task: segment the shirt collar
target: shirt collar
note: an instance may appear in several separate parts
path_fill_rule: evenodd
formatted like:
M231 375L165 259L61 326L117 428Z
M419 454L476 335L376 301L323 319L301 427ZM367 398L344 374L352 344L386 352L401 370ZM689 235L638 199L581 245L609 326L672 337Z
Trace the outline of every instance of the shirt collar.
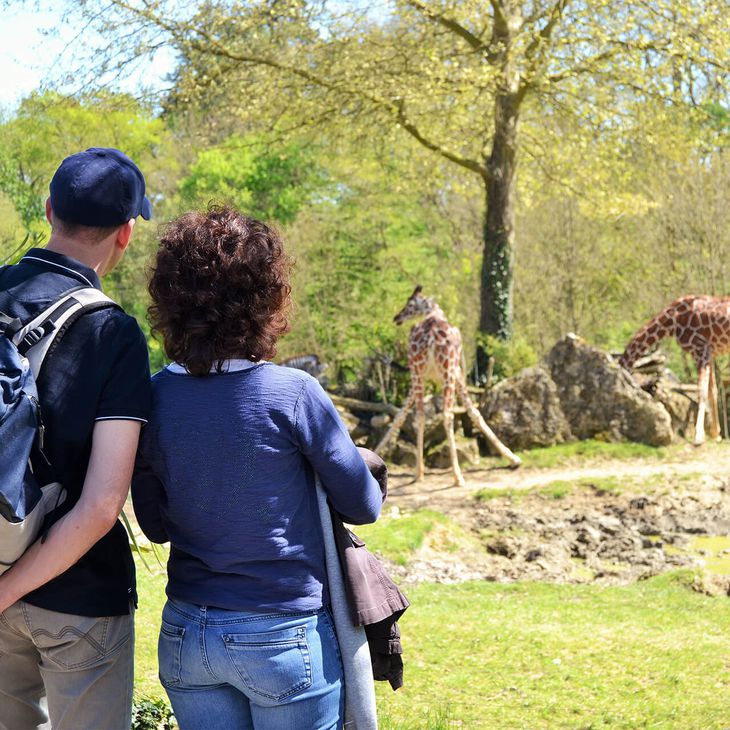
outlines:
M265 361L252 362L246 359L229 359L222 362L222 373L241 371L249 369ZM189 374L183 365L175 362L165 366L168 371L175 374ZM214 363L209 373L214 374L218 372Z
M20 261L43 267L46 271L54 271L76 279L81 283L101 290L101 282L95 271L79 261L60 253L41 248L31 248Z

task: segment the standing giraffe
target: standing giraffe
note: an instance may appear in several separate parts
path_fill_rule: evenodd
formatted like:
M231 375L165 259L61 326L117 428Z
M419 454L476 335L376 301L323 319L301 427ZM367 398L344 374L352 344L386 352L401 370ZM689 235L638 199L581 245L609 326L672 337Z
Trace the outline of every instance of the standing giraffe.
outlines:
M390 428L376 448L376 452L381 451L391 439L396 438L410 409L416 406L417 453L416 482L424 477L423 451L424 431L424 388L426 376L443 383L443 415L449 446L455 485L461 486L465 484L458 462L454 432L454 406L458 395L475 425L482 432L498 453L510 461L514 468L521 464L520 459L502 443L488 426L468 395L464 372L462 368L463 353L460 330L448 322L443 312L433 298L426 298L421 294L422 287L418 285L404 307L394 318L394 322L399 325L408 320L421 317L426 317L411 329L409 340L408 363L411 376L411 384L406 403L396 416Z
M720 439L717 393L713 363L714 358L730 352L730 297L686 296L675 300L640 329L628 344L619 362L628 371L640 356L659 341L671 336L675 337L680 347L694 359L698 373L699 400L694 443L699 446L705 439L705 415L709 399L710 413L710 438Z

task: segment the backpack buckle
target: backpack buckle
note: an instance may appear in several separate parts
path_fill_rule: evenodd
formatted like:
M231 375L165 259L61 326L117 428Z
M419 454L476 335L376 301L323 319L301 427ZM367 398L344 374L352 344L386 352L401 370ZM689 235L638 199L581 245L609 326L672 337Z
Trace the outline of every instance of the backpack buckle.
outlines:
M37 344L52 331L55 329L55 323L48 321L39 326L29 331L21 340L18 344L18 351L24 356L31 348Z

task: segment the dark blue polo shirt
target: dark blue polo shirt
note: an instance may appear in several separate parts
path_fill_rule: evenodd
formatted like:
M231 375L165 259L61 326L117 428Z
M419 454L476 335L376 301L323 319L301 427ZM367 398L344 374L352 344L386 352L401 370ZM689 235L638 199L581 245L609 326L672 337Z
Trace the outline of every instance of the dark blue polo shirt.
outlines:
M70 510L79 499L88 466L94 425L97 420L120 419L147 422L150 408L150 378L146 341L135 319L117 308L110 307L84 314L70 327L57 347L47 356L38 380L39 399L46 430L46 452L52 465L54 478L67 488L68 496L61 514ZM89 616L125 615L129 612L130 599L136 601L134 565L125 528L118 520L112 530L100 540L70 569L24 598L28 603L54 611ZM0 310L25 322L33 318L65 291L80 285L102 288L97 274L82 263L61 254L43 249L31 249L18 264L0 270Z

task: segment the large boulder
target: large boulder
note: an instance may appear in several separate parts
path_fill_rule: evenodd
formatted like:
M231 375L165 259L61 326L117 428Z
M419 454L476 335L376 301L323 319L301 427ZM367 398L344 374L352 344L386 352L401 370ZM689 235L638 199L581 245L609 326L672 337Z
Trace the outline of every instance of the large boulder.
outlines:
M480 460L479 447L476 440L463 437L455 437L457 457L458 461L461 466L472 465L478 464ZM433 447L425 454L424 459L426 466L436 468L449 468L451 465L451 453L448 441L444 442Z
M447 439L443 416L443 398L441 392L424 399L424 452ZM415 406L409 413L401 430L402 437L411 443L417 443L416 415ZM461 420L458 415L454 420L454 428L455 434L459 434L461 430Z
M664 406L671 418L674 433L687 439L694 439L698 405L697 401L697 393L687 392L686 388L682 387L677 377L669 369L664 369L660 374L647 377L639 373L634 373L633 377L643 389ZM709 432L711 421L711 415L708 408L705 418L705 429Z
M576 335L568 334L555 345L546 358L546 365L556 386L562 409L569 423L573 435L580 439L599 438L618 441L625 440L641 442L654 446L668 445L672 439L672 425L670 416L666 409L638 386L626 371L617 364L608 353L588 345Z
M523 370L514 377L502 381L490 390L481 409L482 415L503 443L511 449L516 450L550 446L570 440L572 436L570 426L563 412L558 394L558 390L545 367L537 366Z

